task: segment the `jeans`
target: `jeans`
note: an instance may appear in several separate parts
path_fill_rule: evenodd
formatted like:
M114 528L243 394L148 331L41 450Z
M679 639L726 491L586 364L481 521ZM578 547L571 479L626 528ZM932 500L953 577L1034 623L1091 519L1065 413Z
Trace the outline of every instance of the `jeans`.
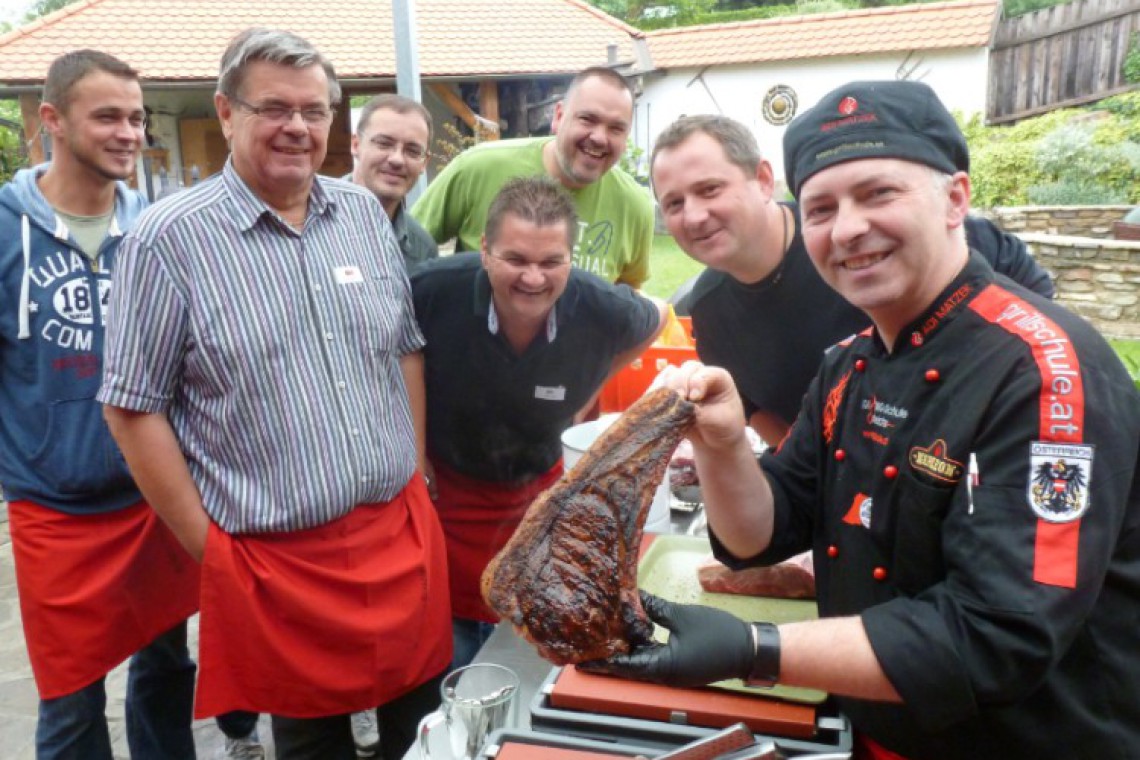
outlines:
M196 666L189 657L186 644L186 626L184 621L158 637L132 657L129 665L125 706L127 740L132 760L194 760L195 752L191 728L194 683ZM105 713L106 703L105 679L101 678L76 692L62 697L40 701L36 734L37 760L113 760Z
M259 712L233 711L216 716L215 722L224 735L233 739L243 739L250 736L256 727L259 719Z
M471 663L480 649L494 631L494 624L470 619L458 618L453 618L453 657L450 670L458 669Z
M357 756L351 730L350 716L346 714L319 718L298 719L272 715L272 729L277 760L355 760ZM440 687L444 673L440 674L406 694L378 707L377 711L381 743L378 756L383 760L401 760L414 742L418 725L421 719L440 705Z

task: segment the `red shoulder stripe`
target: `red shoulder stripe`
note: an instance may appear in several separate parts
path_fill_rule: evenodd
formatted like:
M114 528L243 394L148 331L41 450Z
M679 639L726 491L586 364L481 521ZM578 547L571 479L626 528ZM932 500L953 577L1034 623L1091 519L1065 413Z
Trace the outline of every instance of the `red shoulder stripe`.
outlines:
M987 320L1023 340L1030 348L1041 375L1042 382L1039 400L1039 440L1052 442L1079 443L1083 441L1084 419L1084 393L1078 357L1066 333L1051 320L1027 302L997 285L990 285L975 297L969 307ZM1080 519L1064 523L1052 523L1038 519L1033 577L1036 582L1070 588L1076 588Z

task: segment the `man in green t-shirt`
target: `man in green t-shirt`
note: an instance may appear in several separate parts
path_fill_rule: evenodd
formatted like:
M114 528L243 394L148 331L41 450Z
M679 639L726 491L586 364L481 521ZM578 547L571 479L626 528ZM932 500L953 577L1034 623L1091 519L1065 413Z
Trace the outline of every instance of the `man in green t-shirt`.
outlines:
M454 159L431 183L411 212L439 244L456 238L456 251L479 251L490 202L509 178L545 174L558 182L572 195L580 221L574 252L574 265L611 281L638 288L649 278L649 258L654 226L653 202L649 192L616 165L625 149L632 123L634 94L623 76L602 66L584 70L574 77L563 100L555 106L551 137L513 139L479 144Z

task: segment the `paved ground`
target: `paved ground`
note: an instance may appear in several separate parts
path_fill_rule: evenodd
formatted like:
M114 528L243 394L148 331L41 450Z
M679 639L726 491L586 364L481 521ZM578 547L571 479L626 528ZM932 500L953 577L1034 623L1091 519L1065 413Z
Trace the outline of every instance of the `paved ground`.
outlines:
M24 645L24 638L20 621L6 505L0 502L0 757L4 760L34 760L34 729L38 701ZM108 698L108 717L116 760L129 760L124 731L123 709L126 669L124 664L111 673L107 680ZM198 758L202 760L222 757L222 735L211 721L196 721L194 729ZM191 652L195 651L197 644L197 622L195 617L191 622ZM269 738L268 718L263 715L259 729L264 740Z

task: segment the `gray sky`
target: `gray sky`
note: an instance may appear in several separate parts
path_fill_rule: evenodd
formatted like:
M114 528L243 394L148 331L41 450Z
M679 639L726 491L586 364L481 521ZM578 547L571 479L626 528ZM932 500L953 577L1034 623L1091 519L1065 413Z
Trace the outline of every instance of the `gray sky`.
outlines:
M20 20L28 7L32 4L32 0L0 0L0 22L6 21L14 23Z

